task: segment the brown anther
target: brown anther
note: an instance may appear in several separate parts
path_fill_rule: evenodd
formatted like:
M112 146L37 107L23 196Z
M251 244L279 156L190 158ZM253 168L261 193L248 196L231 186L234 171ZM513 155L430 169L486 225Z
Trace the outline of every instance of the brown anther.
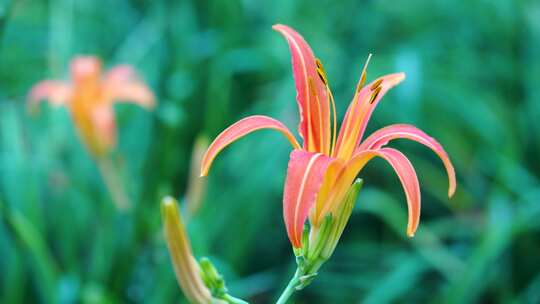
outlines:
M327 81L326 74L325 74L323 66L320 60L318 59L316 59L316 64L317 68L316 70L319 77L325 86L326 84L327 86Z
M369 103L372 104L375 100L379 94L382 88L382 87L379 86L374 89L372 87L372 90L374 90L373 94L371 95Z
M381 84L383 80L381 79L378 80L374 83L372 84L370 88L371 90L372 91L373 91L380 87Z
M358 85L357 86L357 93L359 93L363 87L365 83L366 79L366 74L364 71L361 75L361 78Z

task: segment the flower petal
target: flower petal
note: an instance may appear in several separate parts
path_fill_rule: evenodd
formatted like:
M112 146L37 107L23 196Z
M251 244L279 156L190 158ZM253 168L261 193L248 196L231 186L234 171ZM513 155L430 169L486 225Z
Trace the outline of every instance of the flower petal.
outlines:
M113 67L108 71L104 77L106 82L126 82L138 78L136 71L129 65L128 65L122 64L124 65L118 65L114 67Z
M419 184L416 173L409 160L400 152L394 149L387 148L376 150L364 150L355 154L347 163L339 178L334 188L333 195L330 199L334 201L341 201L350 186L358 174L363 168L373 157L377 156L382 158L389 162L398 176L400 180L406 195L408 207L408 218L407 235L413 237L419 223L421 199L420 196ZM322 216L332 210L328 209L332 206L325 206L325 210L323 210Z
M454 168L447 154L441 145L433 138L414 126L406 124L396 124L394 125L388 126L378 130L372 134L362 142L356 151L369 150L377 150L384 146L391 140L399 138L405 138L416 141L428 147L436 153L443 162L449 179L449 183L448 196L450 197L454 194L456 187L456 180Z
M348 109L338 136L336 147L336 155L341 158L346 159L352 156L353 152L360 142L368 122L374 109L380 100L386 93L390 89L405 79L405 73L396 73L381 77L366 86L361 86L363 76L359 83L357 91Z
M31 108L36 106L38 102L44 99L48 99L51 105L55 106L59 106L64 105L68 103L71 96L71 86L67 83L60 81L49 80L45 80L35 85L31 90L28 96L28 103Z
M70 64L71 68L71 74L72 80L76 86L85 86L94 85L98 84L101 79L102 73L102 65L101 61L98 57L94 56L79 56L72 59Z
M148 109L153 108L155 104L154 96L152 92L144 82L140 80L137 74L131 66L125 65L120 65L111 69L104 77L103 81L106 93L111 100L130 102L137 104Z
M293 247L298 248L303 247L301 242L304 223L308 215L311 208L315 202L317 194L318 194L327 169L334 159L331 158L321 153L313 153L298 149L291 152L285 184L283 201L284 219L288 235Z
M331 144L330 105L327 90L326 76L319 61L319 67L312 50L302 36L288 26L278 24L273 26L273 29L281 33L285 38L289 44L292 60L293 71L297 93L297 102L299 107L300 117L299 132L304 141L303 145L306 150L313 152L323 152L328 153Z
M284 134L291 143L294 148L300 148L300 146L297 142L294 136L287 127L277 120L266 116L256 115L254 116L247 117L237 122L226 129L220 134L216 138L209 147L202 159L201 168L201 176L206 176L213 161L219 152L221 151L230 144L240 138L254 131L262 129L274 129Z
M89 141L90 147L95 154L99 155L109 150L115 146L116 142L116 125L114 111L110 105L105 104L103 105L98 105L92 110L91 115L93 129L93 133Z
M336 159L336 161L332 162L328 167L326 171L325 176L318 195L317 196L316 204L312 211L313 211L310 216L311 223L315 226L319 226L324 218L324 215L322 213L324 210L333 209L333 205L339 203L329 199L334 190L339 177L346 163L340 159Z

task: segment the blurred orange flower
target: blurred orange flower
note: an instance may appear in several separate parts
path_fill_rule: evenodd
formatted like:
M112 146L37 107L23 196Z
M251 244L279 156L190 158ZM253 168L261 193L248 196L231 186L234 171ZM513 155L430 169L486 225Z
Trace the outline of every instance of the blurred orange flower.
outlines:
M152 109L155 104L154 96L149 88L137 75L133 68L127 65L121 65L114 67L107 72L103 74L101 61L93 56L81 56L73 59L71 63L71 81L47 80L41 81L32 88L28 97L29 107L34 108L42 100L46 99L54 106L67 106L74 122L83 141L92 154L99 157L105 154L115 146L116 140L116 128L113 103L118 101L135 103L147 109Z

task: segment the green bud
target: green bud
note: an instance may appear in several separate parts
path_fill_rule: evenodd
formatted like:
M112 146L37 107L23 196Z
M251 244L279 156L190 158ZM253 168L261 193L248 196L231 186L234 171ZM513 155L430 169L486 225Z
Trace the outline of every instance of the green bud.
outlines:
M327 214L324 218L322 222L318 227L314 226L311 227L309 241L309 247L305 256L305 261L300 265L304 274L315 274L325 261L330 258L334 251L353 210L359 191L363 183L361 179L357 179L351 186L342 201L332 213Z
M293 251L295 255L297 258L306 256L309 246L309 235L310 229L308 224L305 224L304 227L302 237L302 247L298 248L293 247Z
M346 225L351 215L353 210L360 190L363 184L363 179L357 179L351 186L348 191L343 201L336 210L335 219L332 224L331 228L324 247L320 253L320 257L326 260L326 259L330 258L334 251Z
M362 179L357 179L349 188L344 198L332 212L325 215L320 225L309 227L309 234L306 226L302 238L302 247L294 250L298 267L295 275L296 281L294 288L298 290L302 289L311 283L321 266L330 258L334 251L346 225L352 213L360 189L363 183Z
M201 269L201 275L205 285L209 287L213 295L219 295L226 294L227 290L223 276L219 273L215 267L208 258L204 257L199 260L199 264Z
M334 222L332 214L327 214L324 218L321 225L318 227L312 227L310 234L310 238L313 239L312 244L307 254L307 259L311 261L318 259L327 242L332 230L332 227Z

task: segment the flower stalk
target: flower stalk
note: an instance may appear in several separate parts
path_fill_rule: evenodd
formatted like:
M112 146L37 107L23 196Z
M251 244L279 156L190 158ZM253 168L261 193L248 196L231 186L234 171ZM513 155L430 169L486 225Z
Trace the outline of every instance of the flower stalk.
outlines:
M125 191L119 172L114 166L111 160L108 156L102 156L98 158L97 157L96 162L104 183L111 196L112 200L114 204L118 210L128 210L132 205L128 195Z
M285 304L292 295L297 288L299 284L301 273L299 268L298 268L295 273L293 277L288 284L276 302L276 304Z
M204 199L207 180L204 178L199 177L200 171L201 170L200 166L202 158L209 144L208 140L205 136L201 135L196 138L193 148L191 156L190 169L187 189L185 197L185 219L186 223L193 217L200 208Z

